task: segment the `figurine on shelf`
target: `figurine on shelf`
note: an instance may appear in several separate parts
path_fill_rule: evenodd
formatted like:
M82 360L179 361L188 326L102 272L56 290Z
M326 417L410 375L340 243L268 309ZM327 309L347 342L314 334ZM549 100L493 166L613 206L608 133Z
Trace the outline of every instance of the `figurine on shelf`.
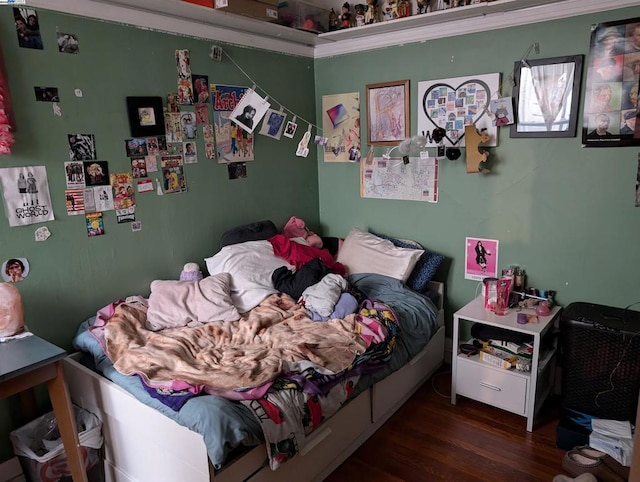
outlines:
M338 26L338 20L337 15L334 9L332 8L329 14L328 31L333 31L337 30Z
M427 13L429 5L429 0L417 0L417 4L418 12L416 13L420 14Z
M345 28L349 28L351 25L351 19L352 15L350 10L351 8L349 3L345 2L342 7L342 12L340 16L340 28L344 29Z
M356 4L354 8L355 12L355 21L354 26L356 27L360 27L365 25L365 5L361 4Z
M378 0L367 0L367 4L365 14L365 24L369 25L375 23L379 21L378 14Z
M406 17L411 16L411 3L407 0L399 0L397 10L397 14L398 18L402 18Z
M383 11L383 20L386 21L392 20L398 18L398 7L397 0L387 0L386 5Z

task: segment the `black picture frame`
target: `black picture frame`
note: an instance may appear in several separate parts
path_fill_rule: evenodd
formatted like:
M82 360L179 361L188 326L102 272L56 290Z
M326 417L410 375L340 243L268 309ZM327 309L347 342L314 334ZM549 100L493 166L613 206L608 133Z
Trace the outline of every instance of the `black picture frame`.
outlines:
M515 122L510 129L510 138L551 138L576 137L579 99L584 59L584 55L570 55L543 59L528 59L515 62L514 69L514 85L513 89Z
M130 127L130 132L132 137L139 137L160 136L165 135L164 117L163 112L162 97L158 96L140 97L132 97L126 97L127 108ZM146 113L142 114L144 109Z

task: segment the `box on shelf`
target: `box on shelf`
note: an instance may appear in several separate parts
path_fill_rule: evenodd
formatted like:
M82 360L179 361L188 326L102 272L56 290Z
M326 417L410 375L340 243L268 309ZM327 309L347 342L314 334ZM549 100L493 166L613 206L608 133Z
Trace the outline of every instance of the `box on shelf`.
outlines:
M328 31L329 18L330 10L325 9L300 0L286 0L279 3L278 12L278 23L289 27L318 33L322 33Z
M214 8L221 11L250 17L261 20L278 20L278 14L277 1L273 0L258 1L254 0L214 0Z
M515 367L518 359L518 357L514 355L509 355L502 352L497 352L489 353L483 350L479 351L479 358L484 362L497 367L505 369L510 369Z
M260 20L276 20L278 17L278 0L188 0L182 0L182 1L207 7L216 9L224 12L246 16Z

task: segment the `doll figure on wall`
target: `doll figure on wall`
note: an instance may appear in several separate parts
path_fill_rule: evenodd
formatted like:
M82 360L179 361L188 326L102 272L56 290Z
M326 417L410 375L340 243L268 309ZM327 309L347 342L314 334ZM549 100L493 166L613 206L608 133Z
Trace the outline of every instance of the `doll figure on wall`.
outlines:
M361 4L356 4L354 8L355 12L355 21L354 25L357 27L360 27L365 25L365 5Z
M397 17L400 18L411 16L411 3L407 0L399 0L397 10Z
M348 28L351 26L351 19L352 17L350 4L347 2L345 2L342 7L342 12L340 16L340 27L341 29Z
M369 25L375 23L379 21L378 14L378 0L367 0L367 4L365 14L365 24Z

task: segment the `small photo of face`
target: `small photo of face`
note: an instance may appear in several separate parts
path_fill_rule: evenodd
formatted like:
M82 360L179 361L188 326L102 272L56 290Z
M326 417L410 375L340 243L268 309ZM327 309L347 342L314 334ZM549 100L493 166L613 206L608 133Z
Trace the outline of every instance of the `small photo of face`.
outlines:
M2 277L5 282L14 283L22 281L29 275L29 264L26 258L12 258L5 261L2 265Z

